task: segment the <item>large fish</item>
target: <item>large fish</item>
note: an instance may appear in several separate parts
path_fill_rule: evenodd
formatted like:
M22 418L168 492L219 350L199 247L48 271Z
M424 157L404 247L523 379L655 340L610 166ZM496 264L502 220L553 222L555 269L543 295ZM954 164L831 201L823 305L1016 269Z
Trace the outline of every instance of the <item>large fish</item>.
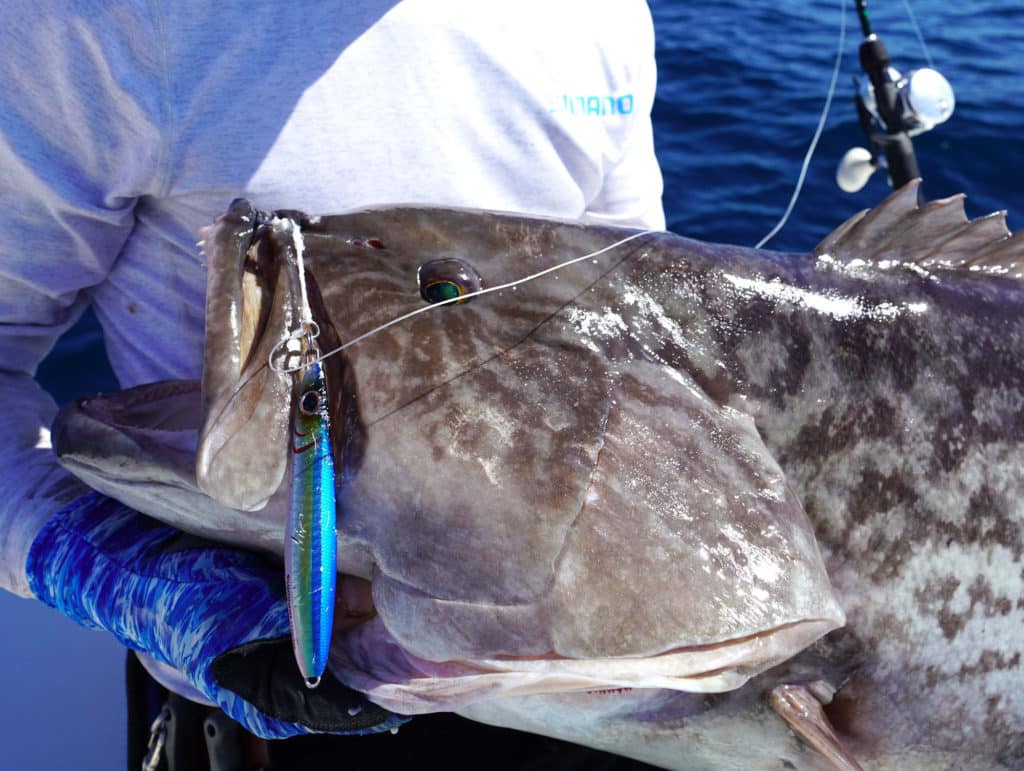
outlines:
M808 256L705 244L668 233L646 234L532 281L409 317L325 359L337 471L338 571L370 580L378 616L332 641L331 669L340 679L401 713L453 710L478 720L564 738L671 768L1024 768L1024 286L1024 241L998 215L967 222L960 196L919 206L914 183L845 223ZM323 352L433 301L499 285L617 243L633 231L493 213L422 208L384 208L322 218L284 211L271 218L240 201L205 235L209 272L206 357L202 388L195 382L159 383L73 405L60 414L54 434L63 463L96 488L190 532L282 554L293 376L267 364L297 323L300 250Z

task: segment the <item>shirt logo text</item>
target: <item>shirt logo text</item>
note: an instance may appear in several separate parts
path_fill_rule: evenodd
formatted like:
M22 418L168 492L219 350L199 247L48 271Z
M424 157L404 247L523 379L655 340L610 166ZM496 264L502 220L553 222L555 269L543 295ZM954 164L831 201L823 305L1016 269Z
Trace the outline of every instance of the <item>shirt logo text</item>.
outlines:
M549 108L549 113L565 113L575 115L595 115L599 116L616 115L627 115L632 113L634 109L634 99L633 94L625 94L620 96L578 96L564 95Z

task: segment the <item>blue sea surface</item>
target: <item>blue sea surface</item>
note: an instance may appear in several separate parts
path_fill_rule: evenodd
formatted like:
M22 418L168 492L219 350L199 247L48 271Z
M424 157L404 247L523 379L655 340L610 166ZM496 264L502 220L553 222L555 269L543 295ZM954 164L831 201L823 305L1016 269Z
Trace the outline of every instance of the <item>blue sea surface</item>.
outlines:
M652 1L658 40L659 84L654 114L657 150L666 181L664 201L670 230L704 240L753 245L775 224L787 205L827 93L837 47L841 3L830 0L805 0L756 4L734 0L686 2ZM1020 177L1024 167L1024 3L1014 0L957 3L917 0L911 4L935 65L952 84L958 103L950 121L914 140L928 199L966 192L969 217L1009 208L1010 228L1024 224ZM836 96L800 198L787 227L765 248L806 252L852 213L874 205L889 191L884 173L876 173L864 190L854 195L841 192L833 180L837 163L848 148L865 144L853 103L852 76L860 74L857 47L863 38L851 2L845 2L847 37ZM904 73L928 65L901 0L869 3L873 31L887 44L894 66Z
M658 41L659 84L654 113L657 150L665 176L665 206L670 230L698 239L752 246L772 228L786 207L819 116L831 76L840 25L840 3L823 0L787 0L758 4L733 0L651 0ZM1008 208L1010 226L1024 226L1020 178L1024 170L1024 3L1019 0L976 0L966 4L945 0L915 0L912 4L935 65L952 82L958 102L952 120L914 141L929 199L965 192L970 217ZM0 651L6 681L0 704L0 770L39 771L56 768L109 769L124 767L124 705L121 674L122 650L105 634L85 631L41 606L0 593L0 615L4 620ZM847 31L843 65L832 110L790 222L767 248L806 252L852 213L875 204L889 192L884 174L876 173L864 190L852 196L840 191L834 181L836 165L848 147L864 144L852 100L860 32L851 1L845 4ZM118 387L106 364L96 318L89 314L63 338L39 370L39 379L61 404L77 396ZM876 0L870 5L874 30L887 44L895 66L904 72L927 63L902 0Z

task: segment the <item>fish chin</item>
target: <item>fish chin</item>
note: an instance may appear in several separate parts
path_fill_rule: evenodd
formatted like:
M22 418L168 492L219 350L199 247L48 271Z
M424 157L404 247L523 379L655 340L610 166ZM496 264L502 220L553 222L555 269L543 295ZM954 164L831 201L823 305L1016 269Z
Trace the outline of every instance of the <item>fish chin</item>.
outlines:
M810 620L769 630L743 638L707 645L675 648L653 656L575 659L555 655L522 657L512 656L438 662L420 658L402 648L378 616L334 640L330 662L331 671L345 684L364 693L375 703L401 714L419 714L459 710L489 699L547 694L575 693L601 696L600 702L636 691L675 691L691 693L719 693L738 689L752 677L789 658L835 627L831 620Z

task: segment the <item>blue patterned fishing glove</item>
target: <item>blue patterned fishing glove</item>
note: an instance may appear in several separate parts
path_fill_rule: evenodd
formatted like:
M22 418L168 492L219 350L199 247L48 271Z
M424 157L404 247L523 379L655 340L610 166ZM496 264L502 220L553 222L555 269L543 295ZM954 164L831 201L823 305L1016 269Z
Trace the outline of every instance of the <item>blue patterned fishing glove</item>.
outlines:
M304 733L366 734L395 728L407 720L367 701L363 695L346 687L327 673L317 689L306 689L292 653L282 571L272 568L255 554L193 538L97 493L91 493L64 508L45 524L30 548L26 570L32 592L43 602L86 627L107 630L126 646L143 652L184 673L192 685L253 734L266 738L281 738Z

